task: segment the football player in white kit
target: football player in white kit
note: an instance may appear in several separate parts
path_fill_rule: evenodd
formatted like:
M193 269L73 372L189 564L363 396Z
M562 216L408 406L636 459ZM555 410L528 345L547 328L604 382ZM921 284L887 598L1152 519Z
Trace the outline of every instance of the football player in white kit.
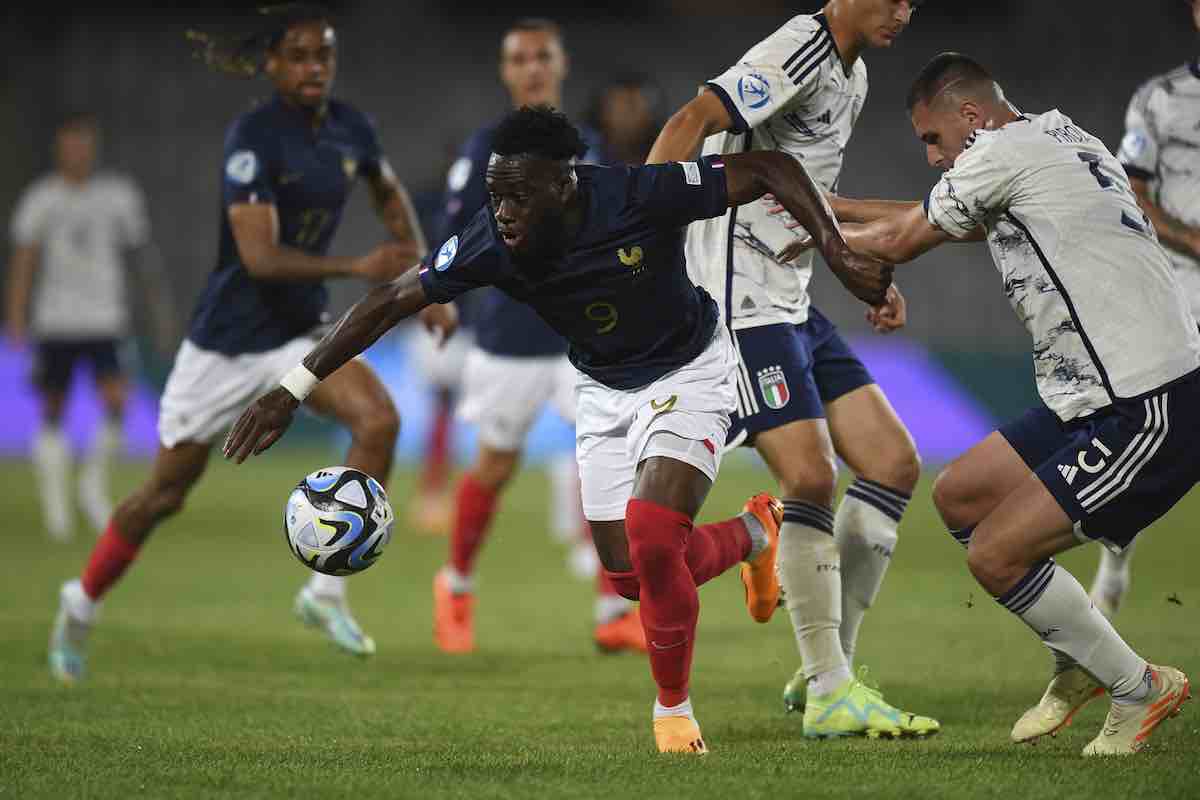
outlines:
M1170 72L1153 78L1141 86L1132 99L1126 117L1126 131L1118 154L1140 205L1153 224L1160 241L1166 248L1194 315L1200 320L1200 57ZM1110 618L1117 612L1130 581L1132 545L1123 552L1102 551L1099 568L1090 592L1093 601ZM1200 29L1200 2L1189 0L1195 24Z
M80 505L95 531L103 531L111 511L108 483L108 467L122 444L122 418L129 384L120 355L129 337L130 314L125 285L125 262L134 266L149 296L147 302L161 347L170 349L175 330L173 306L151 238L143 195L137 185L124 174L95 170L101 132L94 116L79 112L62 120L55 137L55 171L37 180L23 193L12 219L13 254L10 264L7 304L7 334L13 343L32 337L34 344L33 380L42 404L42 424L35 436L32 452L47 533L56 540L69 539L74 525L69 490L70 451L61 423L75 364L88 362L105 410L105 419L94 436L80 473L78 487Z
M1171 265L1119 162L1102 143L1057 110L1031 116L1016 111L984 67L962 54L942 53L918 75L908 98L911 120L931 165L946 170L923 204L838 201L839 216L868 222L844 227L852 248L903 264L944 242L986 240L1013 308L1031 335L1036 384L1043 403L992 434L942 471L934 486L934 503L957 540L967 547L967 565L982 586L1035 632L1056 657L1056 673L1041 701L1017 720L1011 739L1028 742L1063 728L1081 705L1107 691L1113 702L1101 732L1084 748L1084 756L1137 753L1160 722L1177 714L1190 693L1188 678L1179 669L1150 665L1124 642L1073 576L1055 563L1052 556L1092 540L1120 552L1146 527L1164 514L1200 480L1200 464L1194 456L1200 429L1200 333Z
M831 324L809 301L807 287L812 274L812 254L802 255L792 269L780 268L791 258L783 252L798 239L790 220L772 213L770 201L734 209L721 218L696 222L688 228L688 267L721 306L739 354L738 408L727 445L754 445L779 483L785 510L780 547L780 578L803 664L783 691L787 710L804 710L804 735L811 737L858 735L928 735L940 729L937 720L897 711L851 673L860 623L878 593L896 543L899 522L921 471L913 440L878 385ZM711 81L667 123L647 162L693 159L703 143L704 154L776 149L797 158L825 191L836 192L844 151L868 91L863 50L889 46L910 22L916 0L831 0L819 14L796 16L746 53L739 62ZM868 314L876 329L884 333L904 325L905 301L893 286L887 304ZM834 514L838 455L857 477Z

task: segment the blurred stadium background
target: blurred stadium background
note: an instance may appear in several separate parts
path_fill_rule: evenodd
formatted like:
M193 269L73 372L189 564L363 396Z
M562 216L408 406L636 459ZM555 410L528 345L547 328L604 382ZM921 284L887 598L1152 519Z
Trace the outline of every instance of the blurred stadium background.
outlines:
M49 168L55 122L68 110L93 109L105 130L102 162L133 175L148 196L155 238L163 250L180 319L185 319L215 259L222 134L230 119L270 91L265 81L242 81L212 73L191 58L185 31L190 27L221 28L245 19L253 5L225 3L137 3L47 5L18 0L0 10L4 70L0 88L0 119L9 155L0 165L0 208L9 216L23 187ZM650 74L662 84L667 111L686 101L700 81L716 73L791 15L820 8L813 0L742 0L735 4L713 0L649 0L571 5L537 1L499 6L482 0L378 2L329 3L338 17L341 48L337 93L376 116L391 162L416 197L431 230L448 168L464 136L504 111L507 101L496 77L497 43L503 27L519 16L548 15L562 22L573 65L566 89L567 111L581 116L604 81L631 70ZM1177 64L1195 51L1187 9L1180 0L1153 0L1100 13L1092 0L992 0L976 3L929 0L895 49L868 55L872 92L847 154L840 190L848 195L914 198L935 180L903 114L903 96L911 77L930 56L947 48L968 52L992 67L1018 106L1035 112L1057 106L1116 150L1127 102L1138 83ZM852 336L914 434L926 460L943 461L1034 400L1026 337L998 289L997 276L983 245L942 249L899 276L910 302L910 328L901 336L884 340L871 336L854 301L826 274L813 281L816 303ZM37 404L26 386L28 355L3 343L0 354L0 455L21 457L36 426ZM370 355L396 393L404 418L403 455L416 457L426 422L427 397L406 363L403 330L380 343ZM127 419L131 452L144 455L154 448L155 395L169 369L169 356L142 346L142 387ZM357 252L383 235L361 190L348 209L333 253ZM81 442L99 414L87 384L81 382L68 412L68 427ZM531 455L570 446L570 433L548 418L537 429ZM349 305L362 289L352 282L333 283L335 312ZM472 448L469 433L457 436L462 457ZM329 430L313 424L308 436L328 436Z

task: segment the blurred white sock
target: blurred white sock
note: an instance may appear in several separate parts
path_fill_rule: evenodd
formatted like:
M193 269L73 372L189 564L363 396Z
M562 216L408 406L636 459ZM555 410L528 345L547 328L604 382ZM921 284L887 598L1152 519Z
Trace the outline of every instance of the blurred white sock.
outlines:
M550 510L551 532L555 540L565 544L570 544L576 540L583 519L577 461L573 451L553 458L548 468L551 485Z
M607 624L616 620L628 613L632 606L632 602L616 594L601 594L596 597L594 607L595 621L597 625Z
M122 429L120 420L106 419L94 436L80 473L78 487L80 503L90 523L97 534L104 532L112 513L109 485L109 476L112 464L122 445Z
M1099 567L1089 594L1092 600L1104 615L1111 617L1117 612L1129 587L1131 580L1131 560L1134 548L1133 542L1122 553L1117 554L1102 548Z
M338 576L332 576L314 572L306 586L312 593L326 599L343 600L346 595L346 578Z
M64 542L72 536L72 517L68 486L71 463L71 455L65 435L60 426L44 425L35 435L32 452L32 458L37 478L45 526L50 538Z

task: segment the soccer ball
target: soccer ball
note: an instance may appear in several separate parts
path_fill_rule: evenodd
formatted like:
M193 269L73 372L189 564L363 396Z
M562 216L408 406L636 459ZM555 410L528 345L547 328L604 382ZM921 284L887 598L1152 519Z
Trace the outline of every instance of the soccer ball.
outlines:
M284 514L284 534L292 554L311 570L330 575L348 575L363 571L375 563L390 540L395 515L384 491L376 480L357 469L338 466L319 470L306 476L289 495Z

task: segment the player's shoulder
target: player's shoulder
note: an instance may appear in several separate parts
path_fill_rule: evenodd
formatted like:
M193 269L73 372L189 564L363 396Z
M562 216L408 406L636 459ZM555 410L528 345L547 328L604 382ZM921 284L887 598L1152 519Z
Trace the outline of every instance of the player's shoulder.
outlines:
M761 56L776 55L785 50L789 53L800 52L802 48L813 49L826 43L826 39L832 40L831 34L819 14L801 14L791 18L765 37L759 40L749 51L743 60L752 61Z
M473 160L485 160L490 155L497 125L493 123L484 125L472 132L463 143L462 152Z
M21 197L22 202L42 202L54 197L63 191L64 183L61 177L53 172L48 172L36 178L28 184L22 192Z
M255 106L236 116L227 126L225 138L226 148L249 143L266 144L271 140L271 131L273 130L276 110L272 101L258 102Z
M336 120L338 124L343 125L357 134L362 135L374 136L377 126L374 117L349 102L336 98L331 98L328 102L327 112L332 120Z

